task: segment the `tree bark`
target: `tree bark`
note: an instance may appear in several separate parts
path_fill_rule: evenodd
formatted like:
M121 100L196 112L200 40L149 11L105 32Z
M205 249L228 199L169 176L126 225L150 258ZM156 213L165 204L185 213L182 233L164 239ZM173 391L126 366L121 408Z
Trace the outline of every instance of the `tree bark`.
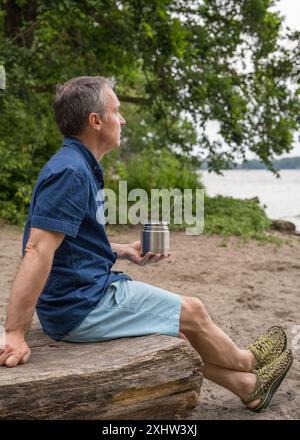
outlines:
M9 369L2 366L0 378L0 419L65 419L132 420L178 419L188 415L188 411L198 405L202 381L202 362L197 352L182 339L159 334L140 337L122 338L106 342L81 344L77 343L56 342L47 337L38 329L33 329L27 339L33 352L28 363Z
M18 5L15 0L7 0L4 4L5 17L4 22L5 36L13 40L18 45L22 46L31 47L33 39L33 30L37 17L37 0L32 0L28 1L22 6ZM28 28L23 30L22 27L25 23L27 21Z

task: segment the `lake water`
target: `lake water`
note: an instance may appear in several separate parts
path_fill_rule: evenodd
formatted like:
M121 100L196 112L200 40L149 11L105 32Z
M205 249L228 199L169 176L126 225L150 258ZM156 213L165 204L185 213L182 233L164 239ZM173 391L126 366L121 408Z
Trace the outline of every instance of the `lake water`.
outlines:
M208 171L201 171L202 181L206 188L206 193L210 196L220 195L243 199L246 198L258 197L262 205L266 205L265 211L270 219L281 219L293 222L296 226L298 232L300 232L300 170L280 170L281 178L276 178L272 173L265 170L231 170L223 172L224 176L219 176L214 173L208 173Z

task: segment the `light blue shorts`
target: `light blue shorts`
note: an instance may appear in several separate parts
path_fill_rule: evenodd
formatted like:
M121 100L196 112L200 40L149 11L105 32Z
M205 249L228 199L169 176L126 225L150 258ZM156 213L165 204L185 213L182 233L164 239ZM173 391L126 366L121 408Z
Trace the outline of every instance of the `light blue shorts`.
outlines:
M97 305L89 314L80 325L67 334L62 340L70 342L90 342L105 341L125 337L132 337L159 333L162 334L178 337L179 333L179 322L181 306L183 297L179 295L143 282L128 280L117 280L110 285Z

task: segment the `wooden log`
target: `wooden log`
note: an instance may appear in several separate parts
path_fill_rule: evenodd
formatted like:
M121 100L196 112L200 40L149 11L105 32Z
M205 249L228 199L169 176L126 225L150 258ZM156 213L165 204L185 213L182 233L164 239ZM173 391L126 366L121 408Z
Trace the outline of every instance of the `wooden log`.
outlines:
M0 419L69 419L132 420L179 419L189 414L187 412L198 404L202 380L202 361L197 352L184 340L159 334L140 337L122 338L100 343L78 343L56 342L44 335L40 329L33 329L27 339L33 352L28 363L12 368L1 367L0 382Z

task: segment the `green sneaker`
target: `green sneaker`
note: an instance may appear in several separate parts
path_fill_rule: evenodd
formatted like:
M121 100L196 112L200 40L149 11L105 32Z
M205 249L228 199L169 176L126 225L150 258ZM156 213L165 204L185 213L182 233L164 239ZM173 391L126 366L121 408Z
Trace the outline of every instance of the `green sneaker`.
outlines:
M282 352L286 349L287 343L287 339L285 331L282 327L278 326L273 326L270 328L251 345L247 347L254 355L257 361L257 365L254 369L258 369L268 364L280 356Z
M243 402L246 405L256 400L260 399L260 403L256 407L252 408L247 408L256 412L260 412L267 407L282 381L288 372L292 364L293 360L293 354L291 350L286 350L276 359L271 363L258 370L255 370L256 378L257 376L256 384L254 389Z

